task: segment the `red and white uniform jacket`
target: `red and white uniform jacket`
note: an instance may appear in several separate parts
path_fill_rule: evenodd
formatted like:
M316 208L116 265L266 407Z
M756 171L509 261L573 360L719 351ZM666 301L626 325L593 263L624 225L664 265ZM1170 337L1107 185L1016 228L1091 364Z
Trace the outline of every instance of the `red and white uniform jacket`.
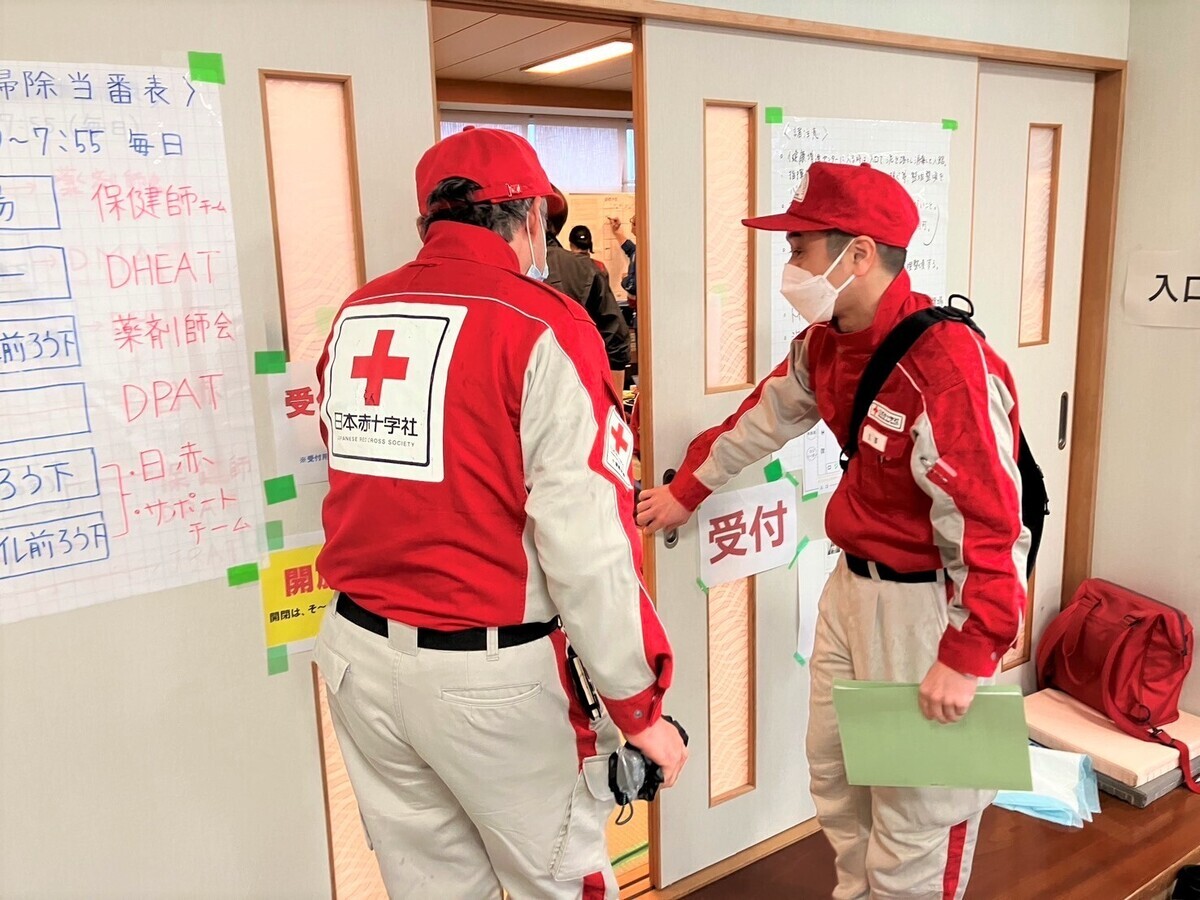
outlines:
M860 434L860 450L830 501L825 519L828 537L848 553L907 573L945 568L952 583L951 623L940 642L939 660L960 673L989 677L1017 635L1025 599L1025 564L1029 540L1020 518L1020 480L1016 463L1019 429L1015 388L1008 367L973 330L955 323L940 323L924 333L882 387ZM689 510L747 466L824 420L843 447L847 442L855 392L869 358L889 331L906 316L931 304L929 298L911 292L908 274L902 272L884 294L871 327L861 332L841 334L832 324L814 324L794 340L791 354L753 392L731 418L694 439L670 491Z
M611 385L603 344L585 310L567 297L518 273L518 258L499 236L475 226L435 223L417 260L362 287L340 309L318 367L322 431L329 450L330 488L322 510L326 541L317 566L329 585L379 615L416 627L446 630L513 625L559 617L619 729L634 735L656 720L674 668L671 648L641 580L641 540L633 521L632 438Z

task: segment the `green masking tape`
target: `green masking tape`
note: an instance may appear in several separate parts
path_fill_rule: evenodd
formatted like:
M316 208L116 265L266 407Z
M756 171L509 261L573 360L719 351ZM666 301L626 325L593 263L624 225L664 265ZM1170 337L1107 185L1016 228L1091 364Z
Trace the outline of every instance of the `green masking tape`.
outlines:
M780 107L765 107L765 120L767 124L781 124L783 120L783 109Z
M288 650L287 645L281 645L267 648L267 667L269 676L286 672L289 670Z
M232 587L255 582L259 580L259 569L257 563L248 563L227 568L227 575L228 585Z
M260 375L285 373L287 364L285 351L255 351L255 373Z
M263 482L266 501L268 505L295 499L297 495L297 491L293 474L267 480Z
M798 544L794 555L788 567L789 569L793 568L799 556L810 543L808 536L804 536Z
M189 51L188 58L191 81L221 84L226 84L225 70L222 53L197 52Z
M767 482L773 482L782 479L785 475L781 460L774 460L764 468L764 472Z
M957 120L951 119L942 119L942 126L944 130L956 131L959 128Z
M284 543L284 534L282 521L274 520L265 523L265 529L268 549L272 551L283 549Z

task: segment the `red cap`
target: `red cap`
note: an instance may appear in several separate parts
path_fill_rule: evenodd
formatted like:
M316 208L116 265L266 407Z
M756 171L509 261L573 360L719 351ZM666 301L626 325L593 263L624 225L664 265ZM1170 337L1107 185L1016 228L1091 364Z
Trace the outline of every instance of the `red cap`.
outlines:
M461 132L448 136L426 151L416 167L416 184L419 208L422 215L428 214L427 199L438 184L447 179L457 177L471 180L482 186L470 196L474 202L492 202L548 196L554 192L533 148L525 139L514 133L501 130L469 126Z
M907 248L919 224L918 210L907 190L891 176L866 164L860 166L819 162L812 164L802 178L786 213L742 220L746 226L767 231L798 232L837 230L856 236L867 236L885 245Z

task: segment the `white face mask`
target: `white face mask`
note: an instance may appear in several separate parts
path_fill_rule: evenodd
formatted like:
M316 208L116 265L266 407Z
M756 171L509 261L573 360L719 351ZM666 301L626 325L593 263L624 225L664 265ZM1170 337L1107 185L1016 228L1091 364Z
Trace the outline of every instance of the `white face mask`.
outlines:
M809 324L829 321L832 317L837 296L855 279L853 274L839 287L835 288L829 280L828 275L840 262L850 248L849 243L822 275L815 275L802 268L792 265L785 265L780 290L783 296Z
M527 236L529 243L531 262L525 274L536 281L544 282L548 276L549 272L545 236L545 228L539 213L535 220L538 226L537 230L542 236L542 240L538 242L541 248L542 262L539 267L537 260L537 254L532 237L533 230L527 228Z

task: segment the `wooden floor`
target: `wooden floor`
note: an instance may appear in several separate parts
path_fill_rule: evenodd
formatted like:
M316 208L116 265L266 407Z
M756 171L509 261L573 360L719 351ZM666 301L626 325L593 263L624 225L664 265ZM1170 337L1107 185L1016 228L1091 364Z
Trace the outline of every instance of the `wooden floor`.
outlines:
M1102 813L1082 830L1058 826L992 807L985 812L967 900L1147 900L1164 896L1180 867L1200 859L1200 797L1179 789L1142 811L1102 794ZM692 894L694 900L783 900L828 900L835 883L832 850L820 832Z

